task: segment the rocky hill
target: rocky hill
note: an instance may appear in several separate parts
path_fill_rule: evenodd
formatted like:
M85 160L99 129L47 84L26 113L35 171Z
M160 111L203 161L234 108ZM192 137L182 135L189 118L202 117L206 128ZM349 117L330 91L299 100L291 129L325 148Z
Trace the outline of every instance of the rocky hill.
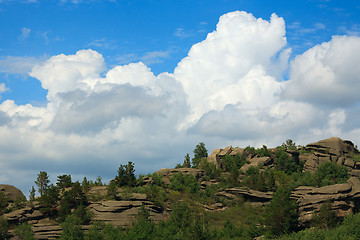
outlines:
M135 183L123 184L121 176L115 179L108 185L79 183L66 188L60 188L60 184L52 187L56 196L50 205L46 205L52 195L45 195L27 202L21 191L11 185L0 185L3 218L9 226L8 232L3 234L6 238L19 239L18 226L25 223L30 225L35 239L55 239L60 237L64 230L64 219L69 215L74 214L83 207L86 215L81 215L84 220L89 215L89 220L79 224L86 235L97 221L124 229L132 226L138 219L138 213L145 209L154 223L170 221L175 202L184 202L203 216L217 229L239 208L263 214L267 206L273 201L274 193L280 188L287 188L291 190L290 199L296 203L298 214L297 224L300 229L310 227L315 216L318 216L325 203L330 203L332 212L339 222L347 215L358 212L360 200L360 154L352 142L334 137L304 146L296 146L292 141L288 141L278 148L269 149L265 146L259 150L250 147L242 148L229 146L223 149L216 149L206 158L198 159L196 168L183 167L171 169L162 169L147 176L140 176ZM242 222L243 215L240 213L232 218L239 224L269 227L262 220L246 223Z

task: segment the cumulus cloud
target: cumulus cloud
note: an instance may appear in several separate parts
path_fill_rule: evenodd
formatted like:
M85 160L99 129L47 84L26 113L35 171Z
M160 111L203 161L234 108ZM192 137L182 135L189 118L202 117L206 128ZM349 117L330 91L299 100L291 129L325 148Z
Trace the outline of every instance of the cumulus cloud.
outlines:
M209 34L205 40L193 46L190 50L187 57L182 60L175 69L174 74L175 78L181 82L188 96L188 100L192 111L191 122L197 121L203 114L211 110L219 110L228 104L234 104L241 103L245 105L250 104L256 106L272 103L276 94L280 91L281 84L272 77L277 75L273 71L274 62L286 62L289 51L285 51L280 60L276 59L276 55L282 52L286 45L285 30L285 24L283 19L274 14L271 17L270 21L255 18L253 15L243 12L232 12L221 17L215 31ZM257 97L253 92L258 91Z
M358 93L360 88L360 69L357 64L360 60L360 38L351 36L334 36L331 41L318 45L310 49L300 56L297 56L291 64L290 73L290 80L287 84L282 94L285 99L290 99L308 102L330 106L339 106L343 107L353 105L359 102L360 98Z
M43 88L47 90L47 105L40 107L29 105L18 105L12 100L5 100L0 105L0 174L4 181L29 189L37 173L43 169L56 176L67 172L78 177L85 176L92 177L100 175L107 179L114 177L118 165L133 160L139 173L147 173L162 167L173 167L177 162L181 162L186 152L190 152L199 141L205 141L209 150L228 144L246 146L250 144L275 146L290 137L300 144L335 135L342 137L355 136L354 141L359 141L360 128L354 122L345 127L358 113L359 68L358 64L359 39L355 37L334 37L330 42L315 46L289 63L290 50L287 46L284 19L274 14L267 20L257 18L246 12L231 12L221 17L215 31L211 33L201 42L192 46L187 56L178 64L173 73L162 73L156 76L144 62L136 62L107 69L103 56L94 50L81 50L72 55L61 54L25 67L12 70L0 61L0 72L23 72L30 68L29 75L39 80ZM168 56L161 52L149 53L149 60ZM286 81L281 77L285 71L290 71L290 80ZM19 171L23 178L15 178L14 171ZM0 85L0 92L6 90L6 85Z

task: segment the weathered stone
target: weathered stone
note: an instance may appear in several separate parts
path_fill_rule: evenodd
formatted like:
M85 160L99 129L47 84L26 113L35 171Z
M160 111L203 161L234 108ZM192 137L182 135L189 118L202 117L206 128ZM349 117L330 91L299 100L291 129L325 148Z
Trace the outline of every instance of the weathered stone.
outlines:
M273 160L269 157L256 157L258 158L254 158L250 159L250 163L248 164L243 165L240 169L242 172L246 172L251 166L255 167L260 165L265 166L269 165Z
M4 193L6 197L8 197L11 203L12 202L16 200L21 198L25 198L24 194L17 188L11 185L1 184L0 185L0 191Z
M237 148L233 148L230 154L232 156L237 155L241 157L242 156L243 156L245 151L244 148L240 148L236 147Z
M210 163L216 164L214 165L218 168L221 168L221 162L220 158L218 154L210 154L212 155L208 156L207 161Z
M190 174L196 177L196 178L200 178L204 176L205 172L203 170L192 168L185 168L169 169L163 168L158 171L154 172L161 175L165 177L170 177L180 172L184 174Z
M219 148L218 149L214 149L212 153L210 154L212 155L217 155L218 154L223 150Z
M348 167L353 168L355 167L355 163L352 159L348 158L347 158L344 163L344 165Z
M155 205L149 201L143 200L145 201L105 201L95 202L89 205L89 209L94 215L93 220L100 220L109 223L113 224L115 226L127 226L131 224L135 220L135 216L143 205L149 210L150 216L153 220L158 221L164 219L163 210Z
M225 148L219 153L217 154L221 157L224 156L228 154L232 151L232 146L229 146Z
M299 156L299 160L303 162L304 162L304 171L308 171L313 172L317 169L319 165L318 162L318 158L312 153L304 153Z
M345 161L345 157L342 156L338 158L337 163L339 165L343 165Z
M354 169L350 172L350 176L359 177L360 177L360 170L358 169Z
M297 200L299 208L300 214L299 220L302 225L308 225L313 215L319 211L322 204L328 201L332 202L332 209L337 212L337 216L342 217L348 214L353 211L355 206L354 202L358 200L360 196L360 182L358 178L351 177L347 183L341 184L337 184L318 188L308 187L299 187L293 191L291 197Z
M225 192L234 196L240 196L246 200L251 202L255 202L266 203L270 202L272 198L272 192L262 192L255 190L249 189L242 187L238 187L234 188L226 189Z
M354 145L351 141L343 140L339 138L335 137L331 137L331 138L323 140L320 141L315 143L310 144L306 145L307 149L313 150L316 152L324 153L332 155L336 155L338 156L351 153L355 153L357 152L355 148L354 149Z
M93 195L98 195L103 197L106 196L108 191L107 192L107 187L105 186L93 186L95 187L91 187L89 191L90 196L91 195L95 194Z
M34 237L37 239L54 239L59 238L62 232L62 230L61 226L54 221L52 220L45 219L41 221L40 221L36 224L34 224L32 228L34 233Z

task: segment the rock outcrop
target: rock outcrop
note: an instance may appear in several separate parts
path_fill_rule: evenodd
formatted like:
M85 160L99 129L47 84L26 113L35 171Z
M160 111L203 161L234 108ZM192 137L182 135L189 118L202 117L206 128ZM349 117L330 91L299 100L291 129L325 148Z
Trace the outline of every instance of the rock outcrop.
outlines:
M94 214L93 220L100 220L106 223L110 223L116 226L128 226L135 221L135 217L138 212L143 205L148 211L149 209L150 216L155 222L166 219L166 214L162 208L157 206L153 203L147 200L147 196L144 194L138 194L134 193L129 196L128 200L124 201L108 200L104 200L97 202L92 202L89 206L90 211Z
M338 217L343 217L348 214L357 211L356 207L357 208L360 201L360 182L358 178L352 177L346 183L327 186L322 187L318 188L312 187L301 186L295 189L292 193L291 197L297 201L298 203L300 215L299 220L302 225L308 225L313 215L319 212L320 208L322 204L328 201L332 204L332 208L336 213Z
M8 197L10 202L13 202L18 199L22 199L25 198L24 194L17 188L11 185L0 184L0 191L4 193L6 197Z
M358 168L352 158L354 154L359 154L358 150L354 146L354 145L351 141L345 140L335 137L330 138L313 143L309 144L301 150L306 151L298 157L301 159L299 160L304 162L304 171L308 170L314 172L318 167L322 163L331 161L340 165L344 165L350 169ZM353 175L358 174L357 172Z

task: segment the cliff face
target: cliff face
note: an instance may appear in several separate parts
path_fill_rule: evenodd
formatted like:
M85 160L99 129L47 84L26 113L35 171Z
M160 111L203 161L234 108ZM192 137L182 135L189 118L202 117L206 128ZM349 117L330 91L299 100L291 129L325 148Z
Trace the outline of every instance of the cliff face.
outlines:
M258 191L245 186L226 188L220 187L221 180L209 176L206 170L190 168L179 168L177 169L161 169L151 176L147 176L142 179L142 184L153 192L146 191L141 193L118 187L115 195L109 198L107 186L94 186L89 189L87 196L89 200L86 207L92 214L91 222L98 220L117 226L123 227L131 225L140 209L144 206L148 211L151 219L157 222L168 219L171 211L171 201L176 201L181 198L175 190L174 192L172 179L175 177L192 175L199 187L202 192L211 188L215 191L212 201L197 203L204 211L219 212L224 211L227 207L223 200L236 202L243 199L251 205L264 206L271 202L273 191ZM308 226L312 217L319 212L321 205L326 202L331 202L332 209L338 217L343 217L348 214L357 211L360 203L360 162L357 162L359 153L352 142L338 138L330 138L295 149L285 149L288 156L298 163L303 163L303 171L315 172L322 163L331 162L346 168L351 177L344 183L320 187L308 186L298 186L292 191L291 198L297 201L300 214L299 221L301 225ZM31 224L36 239L50 239L57 238L61 235L62 229L57 219L43 213L41 204L37 200L23 207L12 208L13 210L3 215L10 225L14 226L24 222ZM214 163L219 170L225 167L225 156L237 156L247 160L240 168L240 175L236 181L244 181L246 171L253 167L261 166L260 172L276 168L276 160L275 156L278 149L268 149L268 156L261 156L250 149L229 147L222 149L215 149L207 159L209 163ZM7 196L11 206L17 199L25 197L19 189L9 185L0 185L0 190ZM153 196L154 192L159 191L156 187L160 187L164 193L170 195L164 203L159 204L157 195ZM87 231L91 225L82 225L83 230ZM231 174L225 171L221 176L226 177ZM157 183L155 178L160 176L161 183ZM55 211L59 211L59 206L54 206ZM13 231L9 230L9 236L13 236Z

